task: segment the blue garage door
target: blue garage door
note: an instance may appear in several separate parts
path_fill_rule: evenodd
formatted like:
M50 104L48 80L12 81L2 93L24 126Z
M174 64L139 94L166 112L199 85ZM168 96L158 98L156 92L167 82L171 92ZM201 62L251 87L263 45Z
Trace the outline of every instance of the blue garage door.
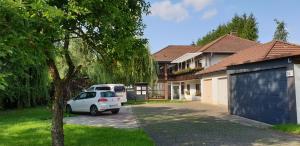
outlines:
M281 68L277 69L267 70L247 73L235 74L231 76L230 92L230 103L231 113L237 115L251 119L268 123L272 124L283 123L291 122L289 116L289 110L288 105L289 103L287 93L287 85L286 68Z

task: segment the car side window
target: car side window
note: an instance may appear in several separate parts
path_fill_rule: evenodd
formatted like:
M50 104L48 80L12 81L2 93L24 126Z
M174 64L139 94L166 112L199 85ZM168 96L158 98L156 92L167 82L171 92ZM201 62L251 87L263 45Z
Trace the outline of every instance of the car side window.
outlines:
M87 97L87 93L85 92L86 93L81 93L78 99L80 100L81 99L85 99Z
M87 92L86 98L88 99L89 98L94 98L96 96L96 92Z

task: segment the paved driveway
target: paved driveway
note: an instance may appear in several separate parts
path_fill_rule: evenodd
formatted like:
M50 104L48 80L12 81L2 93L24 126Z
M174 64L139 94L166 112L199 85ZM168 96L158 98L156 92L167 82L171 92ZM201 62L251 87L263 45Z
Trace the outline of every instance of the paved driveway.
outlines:
M269 145L300 146L300 137L290 135L275 131L268 128L257 128L257 126L268 127L267 125L258 124L254 122L245 121L245 125L239 124L243 119L232 117L225 112L225 108L202 104L198 102L186 102L188 103L158 104L148 104L135 106L133 110L139 120L140 124L153 139L157 145L165 146L188 145L213 145L217 146L222 145L239 145L243 146L252 145ZM253 126L246 126L251 124Z
M83 114L72 117L68 117L64 118L64 122L70 124L75 124L93 126L98 126L120 128L138 128L136 117L132 114L132 110L131 106L124 106L126 107L122 107L119 113L114 115L109 112L107 113L103 113L102 115L96 116L92 116L88 114Z

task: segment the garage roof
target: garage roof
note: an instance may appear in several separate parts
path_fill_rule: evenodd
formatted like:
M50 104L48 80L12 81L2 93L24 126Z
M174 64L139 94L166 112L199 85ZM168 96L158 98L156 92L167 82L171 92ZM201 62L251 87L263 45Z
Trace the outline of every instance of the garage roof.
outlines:
M268 60L275 59L292 56L300 55L300 45L293 44L276 40L268 43L263 44L248 48L226 58L220 62L210 67L209 67L202 71L195 73L198 74L205 74L217 71L225 70L227 66L244 64L245 63L250 63Z

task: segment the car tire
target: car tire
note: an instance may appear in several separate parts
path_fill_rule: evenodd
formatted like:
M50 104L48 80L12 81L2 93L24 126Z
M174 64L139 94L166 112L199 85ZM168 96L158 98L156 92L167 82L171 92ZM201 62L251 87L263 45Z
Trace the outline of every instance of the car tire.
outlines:
M66 108L66 113L68 114L72 114L72 112L73 114L72 109L70 105L67 105Z
M98 108L94 105L93 104L90 108L90 113L93 117L94 116L98 115Z
M121 109L116 109L111 111L113 115L114 114L118 114L120 110Z

